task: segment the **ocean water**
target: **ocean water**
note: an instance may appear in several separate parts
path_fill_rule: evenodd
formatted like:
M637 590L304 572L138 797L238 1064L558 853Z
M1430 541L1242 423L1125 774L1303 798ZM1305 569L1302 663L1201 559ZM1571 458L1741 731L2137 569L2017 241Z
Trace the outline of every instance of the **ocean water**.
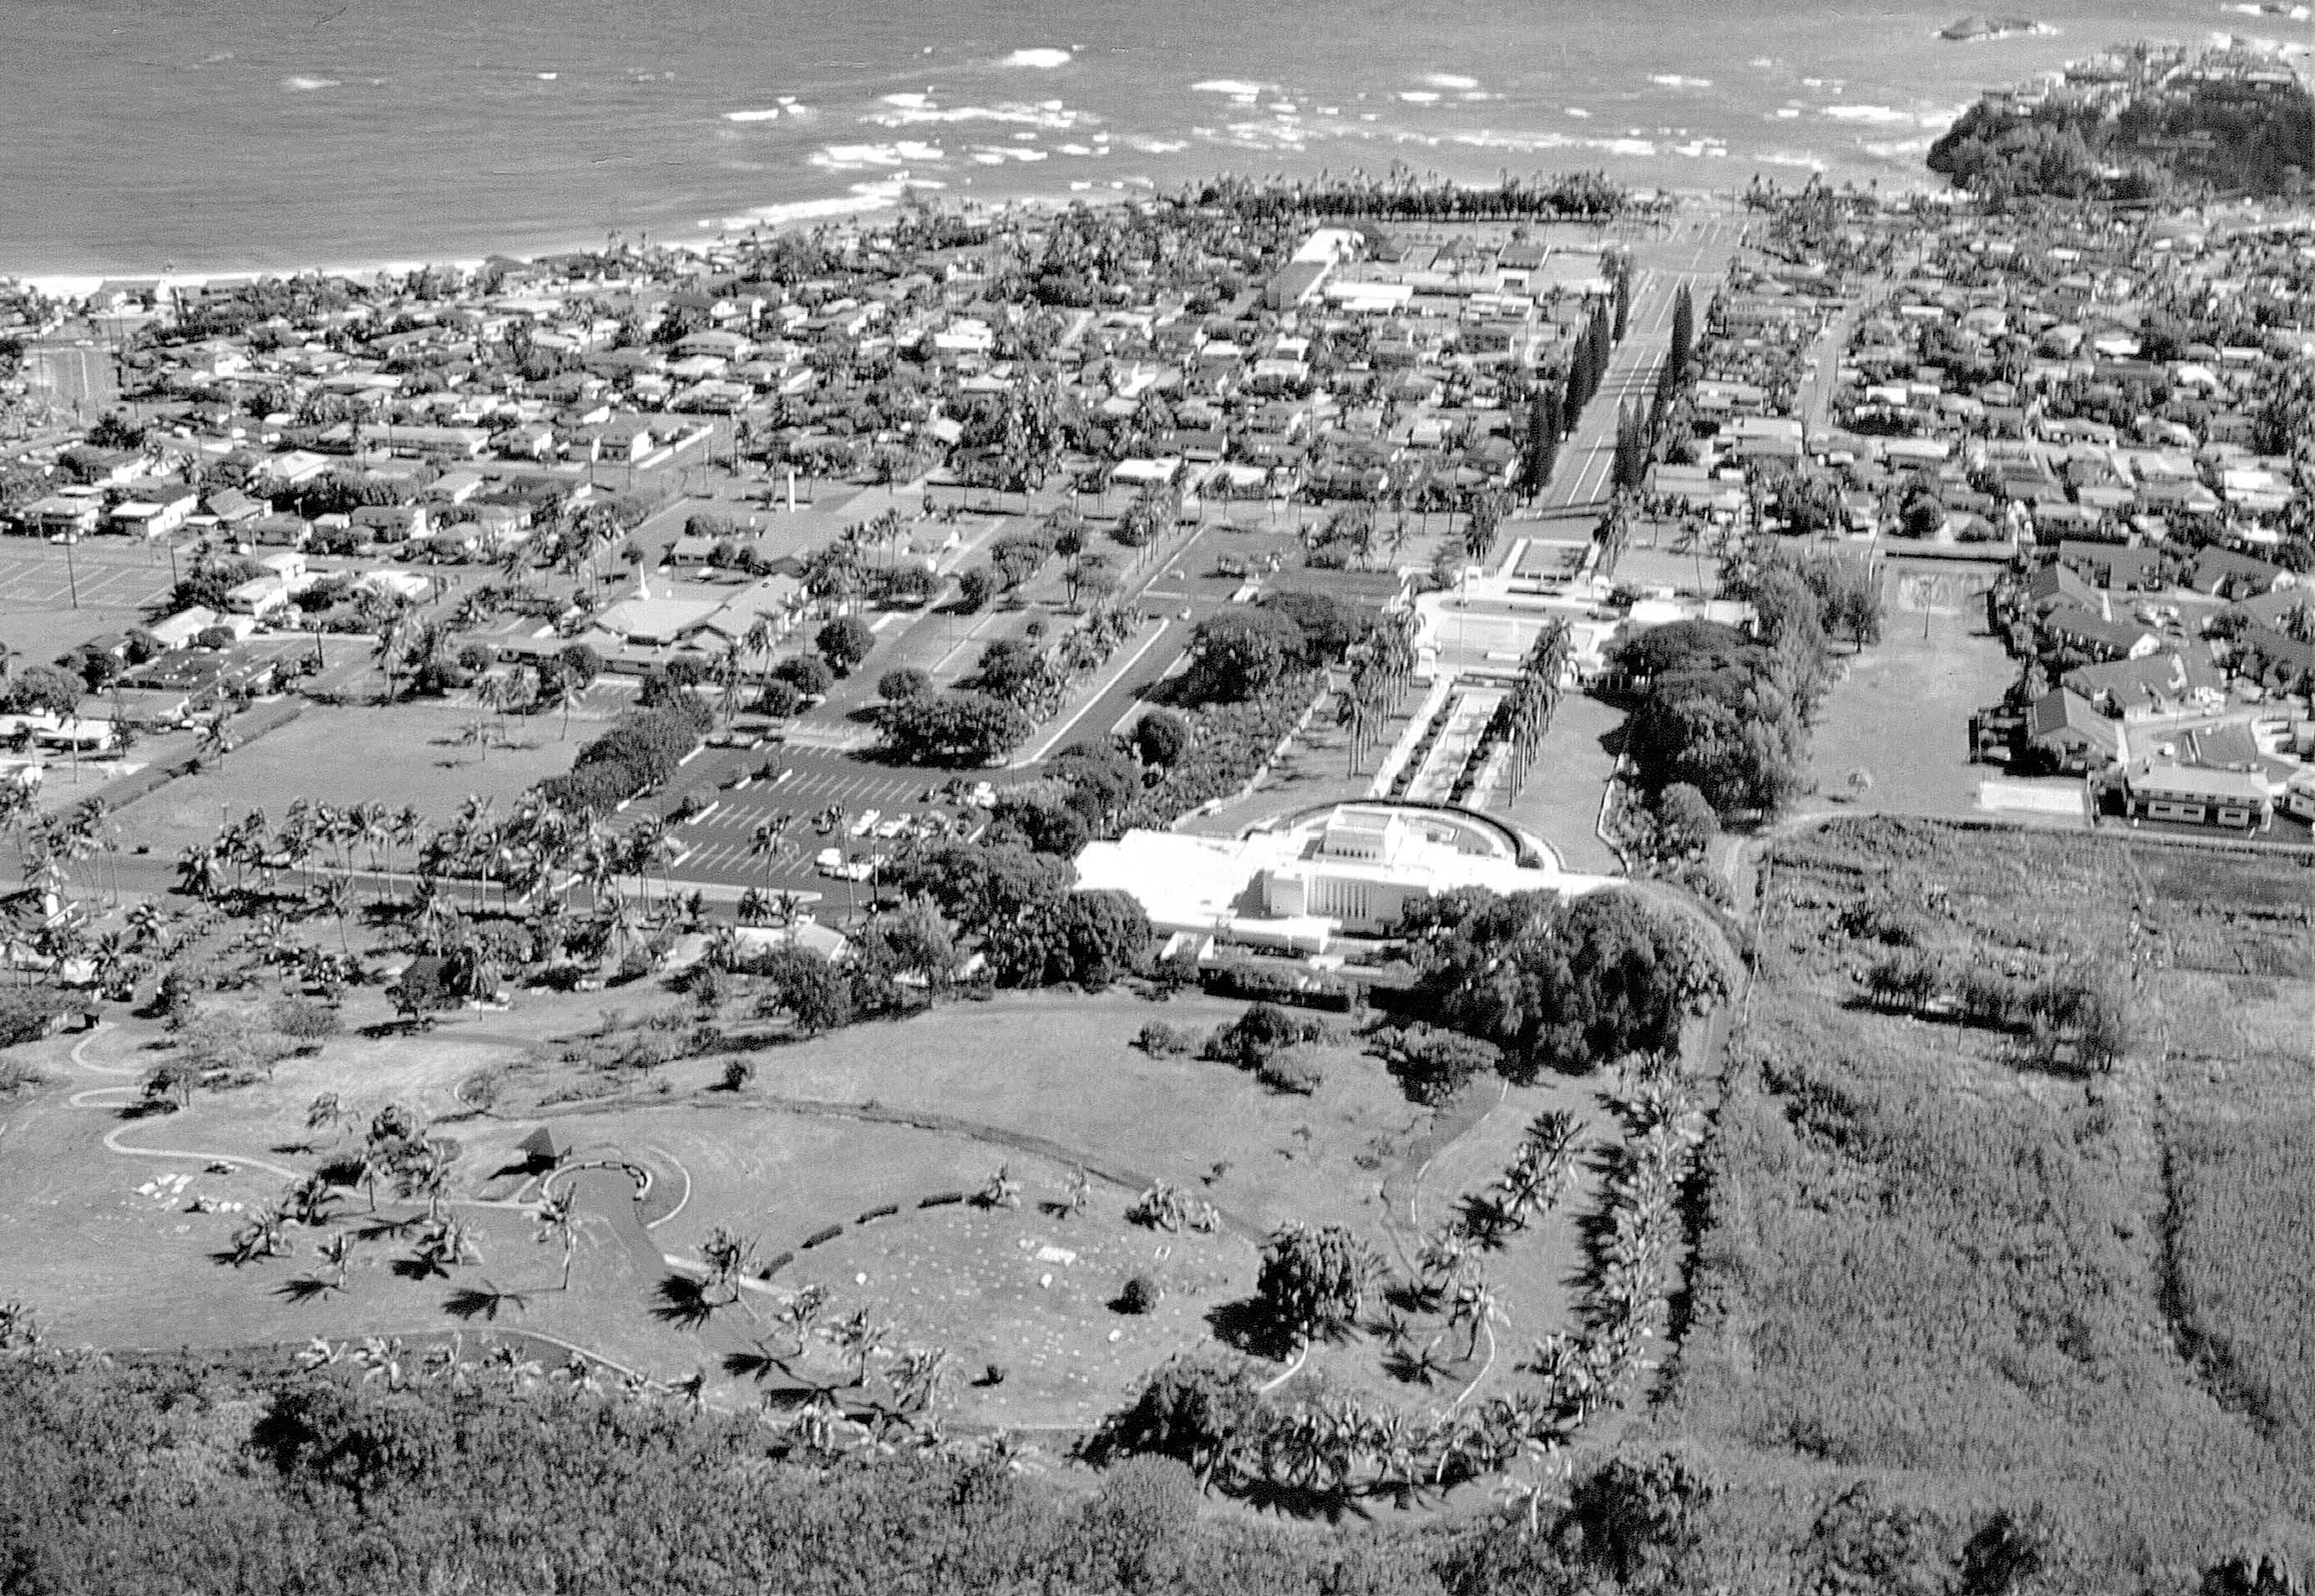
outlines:
M911 184L962 198L1114 193L1211 173L1415 168L1471 180L1538 170L1595 167L1649 187L1733 190L1762 174L1919 184L1927 144L1977 92L2117 41L2231 32L2306 43L2308 23L2211 0L2053 0L2030 11L2054 31L1964 46L1935 38L1969 3L1794 5L1772 0L1326 0L897 4L892 0L8 0L0 35L0 274L269 271L528 252L600 242L613 230L665 239L885 204Z

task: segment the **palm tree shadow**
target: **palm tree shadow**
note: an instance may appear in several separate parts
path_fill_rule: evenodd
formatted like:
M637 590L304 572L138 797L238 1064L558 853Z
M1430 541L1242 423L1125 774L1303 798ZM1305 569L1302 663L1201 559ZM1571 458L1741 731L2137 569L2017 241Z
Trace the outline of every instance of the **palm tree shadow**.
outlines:
M338 1281L320 1276L306 1275L293 1278L274 1288L272 1294L291 1302L302 1304L325 1299L331 1291L343 1289Z
M479 1317L495 1323L502 1308L511 1308L518 1312L527 1311L529 1299L523 1293L500 1289L486 1281L480 1287L462 1287L453 1290L444 1302L444 1310L458 1319L469 1322Z
M715 1305L708 1300L700 1282L682 1274L670 1272L662 1278L656 1290L657 1299L651 1310L653 1317L661 1321L696 1330L705 1325L713 1316Z

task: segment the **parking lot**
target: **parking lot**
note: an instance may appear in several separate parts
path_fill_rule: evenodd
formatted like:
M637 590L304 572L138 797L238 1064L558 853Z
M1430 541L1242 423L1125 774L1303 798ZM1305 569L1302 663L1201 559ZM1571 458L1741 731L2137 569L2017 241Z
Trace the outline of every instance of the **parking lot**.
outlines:
M84 542L70 547L27 539L12 539L0 548L0 609L67 609L73 607L75 590L81 609L141 609L163 598L173 586L168 550L164 545Z
M691 760L664 796L627 811L629 823L647 813L667 813L695 794L713 803L712 810L669 828L677 856L667 873L679 882L766 891L826 891L833 882L818 873L813 861L822 850L836 847L856 860L895 850L900 839L849 835L851 827L873 810L882 823L904 816L917 820L936 812L976 826L984 816L967 804L924 800L926 792L945 786L953 772L883 769L838 755L773 745L758 749L707 749ZM728 785L766 765L792 773L785 779L754 779L742 788ZM767 822L780 829L767 851L758 852L755 833ZM839 810L844 820L823 833L815 827L815 816ZM969 772L966 785L982 775Z

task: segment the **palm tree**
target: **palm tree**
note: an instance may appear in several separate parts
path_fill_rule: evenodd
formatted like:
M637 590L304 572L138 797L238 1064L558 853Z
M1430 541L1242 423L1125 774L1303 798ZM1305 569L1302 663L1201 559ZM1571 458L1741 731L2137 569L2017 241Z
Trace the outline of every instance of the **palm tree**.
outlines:
M284 1218L279 1211L270 1207L261 1207L234 1233L229 1248L229 1260L236 1268L245 1263L279 1256L288 1251Z
M857 1372L854 1384L865 1388L871 1358L886 1350L886 1341L894 1327L891 1323L875 1318L869 1308L863 1308L836 1326L830 1334L837 1343L857 1360Z
M343 875L333 875L324 879L315 890L314 897L317 907L335 917L341 938L341 952L350 953L347 933L347 917L353 905L353 887L350 878Z
M535 1219L537 1242L558 1242L562 1251L562 1274L560 1289L567 1293L575 1253L579 1220L574 1193L567 1187L560 1193L549 1193L542 1201Z
M129 910L127 920L130 934L132 949L139 953L149 951L166 952L169 914L156 900L147 900Z
M325 1092L316 1096L308 1106L305 1125L309 1131L327 1128L333 1131L333 1140L341 1132L349 1117L342 1106L338 1093Z
M827 1306L827 1294L824 1287L815 1283L803 1286L792 1297L777 1317L783 1322L790 1326L795 1339L794 1358L801 1359L807 1350L814 1322Z
M350 1231L339 1229L333 1231L315 1246L315 1252L333 1270L333 1278L330 1283L337 1290L345 1290L348 1271L358 1244L355 1236Z
M441 1201L448 1187L457 1156L454 1144L440 1140L422 1140L397 1171L401 1193L404 1197L423 1196L427 1204L427 1217L430 1221L439 1221Z
M929 1412L938 1402L944 1386L954 1372L954 1358L945 1347L927 1348L908 1348L887 1376L893 1389L895 1406L900 1412Z

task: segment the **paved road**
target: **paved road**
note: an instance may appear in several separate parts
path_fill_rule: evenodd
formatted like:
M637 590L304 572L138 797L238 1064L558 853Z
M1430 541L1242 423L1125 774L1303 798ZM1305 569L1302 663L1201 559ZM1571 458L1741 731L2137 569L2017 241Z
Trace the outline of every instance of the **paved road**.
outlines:
M1710 288L1723 279L1741 233L1740 224L1730 218L1683 218L1669 238L1636 242L1633 297L1624 341L1614 350L1607 376L1558 455L1553 482L1526 517L1548 521L1593 519L1604 511L1610 501L1619 406L1625 400L1643 408L1652 396L1657 368L1667 353L1677 289L1690 284L1700 315Z

